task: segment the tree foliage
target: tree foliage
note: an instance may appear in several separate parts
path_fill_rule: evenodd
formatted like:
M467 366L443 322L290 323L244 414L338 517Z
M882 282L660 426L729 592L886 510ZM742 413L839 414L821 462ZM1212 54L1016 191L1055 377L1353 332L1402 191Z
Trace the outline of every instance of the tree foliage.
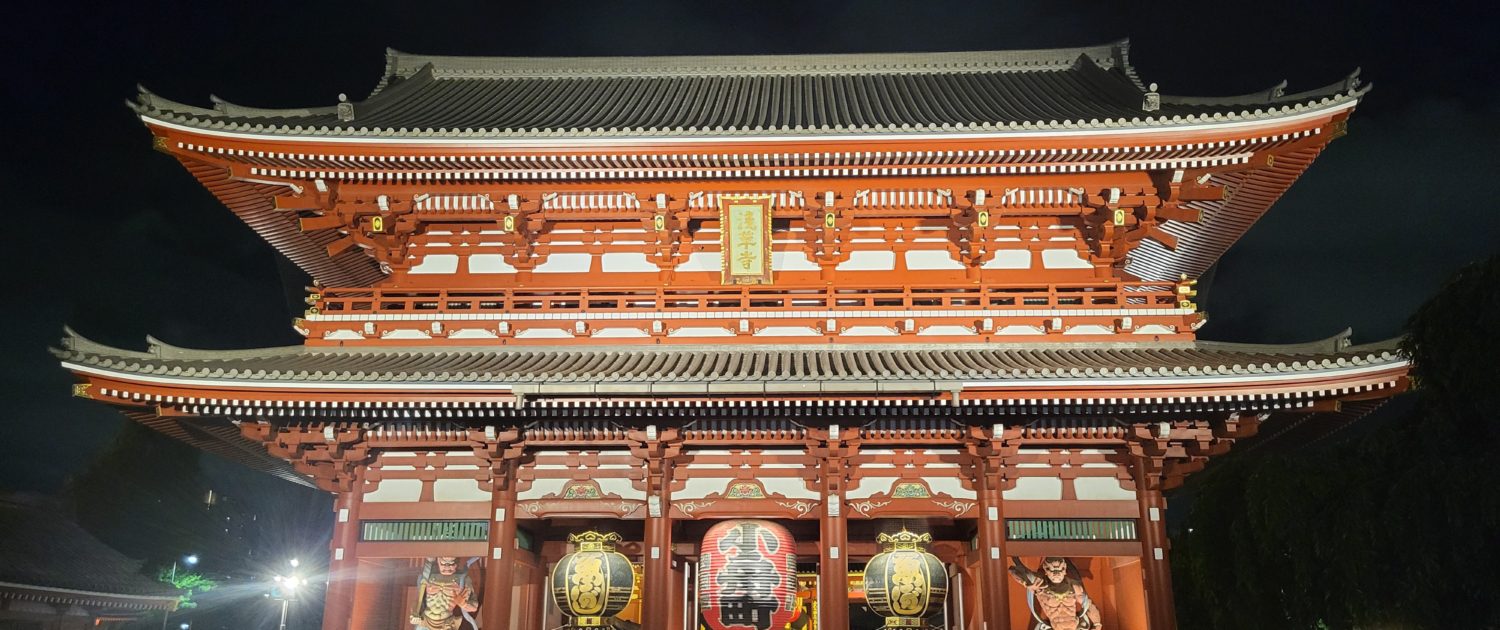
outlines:
M198 573L179 570L175 567L171 568L163 567L158 570L157 580L183 592L178 598L178 609L196 608L198 604L192 599L195 594L214 590L218 586L218 582Z
M1500 338L1489 327L1500 320L1500 256L1463 269L1409 319L1402 350L1412 359L1418 399L1410 413L1359 441L1268 457L1231 459L1195 479L1192 509L1173 542L1180 625L1184 628L1500 628L1500 491L1500 469L1492 457L1500 443Z

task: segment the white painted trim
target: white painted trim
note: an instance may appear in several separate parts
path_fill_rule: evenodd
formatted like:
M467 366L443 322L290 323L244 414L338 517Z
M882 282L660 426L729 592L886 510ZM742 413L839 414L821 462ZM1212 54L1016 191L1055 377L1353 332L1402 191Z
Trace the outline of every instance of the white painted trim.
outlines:
M1345 369L1309 370L1294 373L1240 376L1211 376L1182 378L1162 377L1139 378L1127 376L1111 379L1027 379L1023 381L967 381L962 384L963 388L1066 385L1077 386L1092 386L1129 385L1133 387L1145 385L1164 385L1242 383L1295 380L1310 378L1325 378L1354 376L1365 373L1385 371L1397 368L1410 363L1402 359L1388 363ZM1142 392L1140 396L1132 396L1131 399L1151 398L1151 392Z
M264 389L324 390L333 393L350 390L449 391L485 391L496 390L508 393L513 385L500 383L472 384L435 383L427 384L391 383L310 383L290 381L267 382L235 380L170 378L111 371L62 361L63 368L82 373L143 383L194 386L237 387Z

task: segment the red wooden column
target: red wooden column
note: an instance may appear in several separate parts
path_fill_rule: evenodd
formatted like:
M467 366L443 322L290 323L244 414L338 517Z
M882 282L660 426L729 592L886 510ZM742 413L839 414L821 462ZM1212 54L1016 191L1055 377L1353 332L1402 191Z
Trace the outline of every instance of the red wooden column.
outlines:
M1003 496L1006 458L1018 448L1013 437L1018 437L1018 430L1007 430L1003 425L996 424L987 432L976 427L971 429L972 440L967 444L972 458L974 475L980 510L978 528L980 583L982 590L981 626L987 630L1009 630L1009 575L1007 570L1010 560L1006 547L1005 514Z
M362 501L363 467L359 467L347 489L338 490L334 505L335 523L333 535L330 545L330 558L322 628L326 630L347 630L350 626L354 606L355 588L358 578L358 562L356 549L360 536L359 512Z
M826 447L816 450L823 450L820 465L822 493L824 497L824 510L820 520L820 548L818 606L820 614L819 630L847 630L849 625L848 576L848 547L847 520L843 512L847 449L842 435L845 431L836 424L831 425L826 435ZM814 430L809 430L809 435L815 435Z
M1140 512L1138 533L1142 547L1141 563L1150 630L1175 630L1175 604L1172 590L1165 520L1166 503L1161 491L1161 479L1158 465L1149 458L1136 455L1132 463L1138 505Z
M632 449L634 455L645 462L647 495L647 512L643 543L642 628L670 630L680 630L681 626L673 623L682 616L673 614L674 575L671 566L673 545L670 497L674 460L680 449L676 428L659 431L654 424L642 431L630 433L640 444Z
M518 551L515 544L517 534L515 509L516 501L516 461L511 458L492 463L491 501L490 522L488 545L490 551L485 566L483 590L479 614L482 628L511 628L511 612L513 605L513 579Z

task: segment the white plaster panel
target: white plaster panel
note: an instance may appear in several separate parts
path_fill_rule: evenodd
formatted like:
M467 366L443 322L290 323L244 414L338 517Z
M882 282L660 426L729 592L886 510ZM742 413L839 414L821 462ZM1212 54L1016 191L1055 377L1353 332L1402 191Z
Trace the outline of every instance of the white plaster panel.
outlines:
M517 496L518 500L531 500L540 499L548 495L559 495L570 479L537 479L533 480L530 488L524 491L519 492Z
M1026 250L1001 250L992 258L982 265L982 269L1027 269L1031 268L1032 257L1031 252Z
M1064 331L1063 335L1107 335L1114 334L1114 330L1105 326L1096 324L1083 324L1068 328Z
M849 258L837 265L836 270L841 271L891 271L895 269L895 251L872 251L858 250L850 253Z
M820 271L821 267L811 261L805 253L800 251L772 252L772 271Z
M416 502L421 498L422 480L412 479L388 479L380 482L376 490L365 494L363 500L370 503L399 502Z
M534 273L585 273L589 271L592 264L593 255L585 253L559 253L550 255L545 262L534 269Z
M438 479L434 481L433 496L435 501L440 502L471 501L489 501L491 497L490 493L480 489L478 480L469 479Z
M1054 477L1023 477L1018 479L1015 488L1003 492L1003 500L1062 500L1062 479Z
M1017 335L1021 336L1036 335L1041 335L1046 333L1041 328L1033 326L1017 325L1009 325L997 330L994 335Z
M898 333L889 327L873 326L852 326L842 331L842 336L859 337L879 337L898 336Z
M963 487L961 480L956 477L923 477L934 494L945 494L960 499L977 499L977 493L973 490Z
M894 485L900 479L896 477L865 477L857 481L858 486L846 490L845 498L849 500L866 499L881 493L889 493Z
M591 337L596 338L642 338L649 337L649 334L636 328L628 328L614 327L598 329L592 332Z
M431 339L431 335L423 331L407 329L397 329L386 333L381 336L382 339L397 340L424 340Z
M503 255L497 254L475 254L468 257L468 271L472 274L489 274L516 273L516 269L506 261Z
M1094 266L1081 257L1075 249L1048 249L1042 251L1042 260L1044 268L1051 269L1088 269Z
M781 326L768 326L755 332L753 336L760 337L792 337L823 336L821 333L809 327Z
M646 491L635 488L630 479L613 477L594 478L604 495L613 494L625 499L646 500Z
M668 334L669 337L731 337L737 334L725 328L715 327L681 327Z
M721 272L723 267L722 256L719 252L695 252L689 255L688 259L676 267L676 272Z
M726 490L730 480L729 478L696 477L689 477L682 490L671 492L671 499L678 500L701 499L715 493L722 493Z
M449 339L494 339L499 338L497 334L491 330L474 328L462 328L451 332L447 335Z
M601 268L603 272L658 272L658 267L649 261L645 253L639 252L611 252L602 254L601 261Z
M1123 489L1117 479L1110 477L1080 477L1073 480L1076 497L1080 500L1134 500L1136 497L1135 492Z
M570 339L574 337L568 330L552 328L530 328L516 333L516 338L520 339L533 338Z
M905 254L906 267L910 270L962 270L966 267L954 258L947 250L907 250Z
M409 270L409 274L451 274L457 271L459 256L452 254L431 254L423 257L420 263L414 266Z
M818 493L808 489L802 479L798 478L774 477L772 478L764 478L760 480L767 494L779 494L791 499L807 499L818 500L822 497Z
M1165 325L1157 324L1150 324L1137 327L1133 334L1148 335L1174 334L1173 329Z
M958 336L975 335L974 331L970 328L962 326L948 325L934 325L922 329L916 334L919 336Z

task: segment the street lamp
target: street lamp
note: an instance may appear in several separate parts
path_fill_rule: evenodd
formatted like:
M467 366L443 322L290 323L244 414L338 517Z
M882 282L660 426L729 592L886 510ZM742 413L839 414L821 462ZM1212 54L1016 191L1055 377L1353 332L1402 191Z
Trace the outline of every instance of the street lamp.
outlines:
M195 566L198 562L199 558L197 554L190 554L181 558L182 562L189 567ZM175 576L177 569L177 560L174 559L172 566L169 580L176 589ZM162 630L166 630L169 615L171 611L164 611L162 626ZM183 624L184 629L188 628L188 624Z
M281 609L279 630L286 630L289 605L290 601L296 598L298 588L307 584L306 580L294 574L287 576L275 575L273 579L277 586L272 589L272 597L281 600ZM294 558L287 563L295 569L299 564L298 560Z

